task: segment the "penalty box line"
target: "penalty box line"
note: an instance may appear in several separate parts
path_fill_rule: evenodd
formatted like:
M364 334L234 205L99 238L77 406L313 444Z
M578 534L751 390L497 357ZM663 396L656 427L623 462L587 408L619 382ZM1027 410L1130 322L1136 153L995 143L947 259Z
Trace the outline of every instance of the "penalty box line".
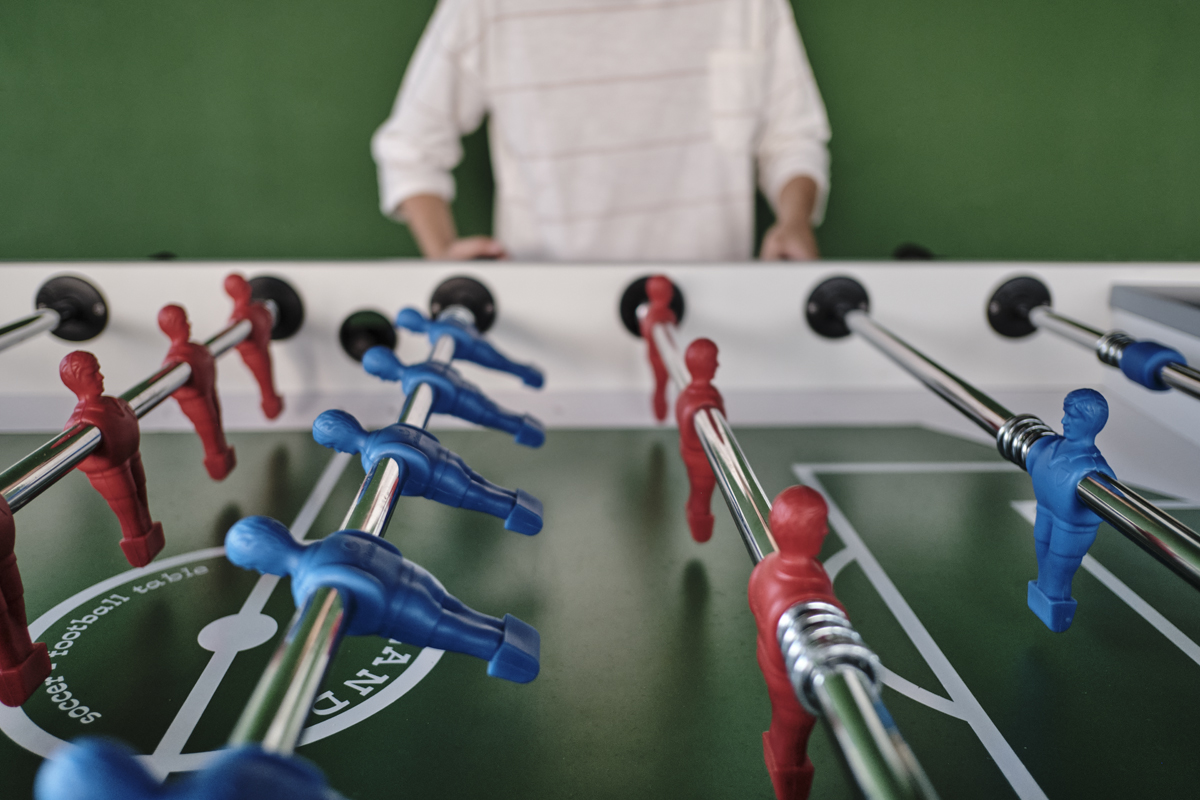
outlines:
M180 765L176 763L199 721L211 702L240 649L235 643L215 650L208 663L152 754L142 758L145 764L163 779ZM298 541L303 541L352 458L350 454L336 453L330 460L304 503L291 527L292 534ZM280 580L278 576L265 574L260 576L253 589L236 616L250 624L260 615ZM189 758L188 769L197 768Z
M794 464L792 468L799 479L824 495L828 503L830 520L838 534L874 587L949 695L961 718L968 723L1018 796L1023 800L1048 800L1046 795L978 701L845 515L818 479L814 467L823 465ZM926 465L916 465L915 471L922 471Z
M953 718L964 719L962 711L956 707L953 701L927 690L892 671L883 664L881 678L883 683L913 700ZM856 553L848 547L844 547L823 561L823 565L831 583L835 583L838 575L844 568L856 560Z

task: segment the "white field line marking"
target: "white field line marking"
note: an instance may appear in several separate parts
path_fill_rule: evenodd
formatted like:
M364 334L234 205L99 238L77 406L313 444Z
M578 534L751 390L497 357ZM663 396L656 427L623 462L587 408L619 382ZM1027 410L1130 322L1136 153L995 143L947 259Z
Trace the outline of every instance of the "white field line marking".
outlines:
M850 549L845 547L827 559L823 564L831 583L835 581L838 574L847 566L855 560L855 553Z
M1084 556L1082 566L1125 603L1196 663L1200 665L1200 646L1097 560L1089 554ZM1033 525L1036 518L1036 501L1012 501L1011 506ZM1185 505L1177 505L1176 508L1196 508L1193 502ZM1155 503L1161 507L1165 503Z
M847 548L854 551L858 562L875 588L950 696L956 707L961 710L962 718L969 724L1021 800L1043 800L1046 796L972 693L839 507L824 489L810 465L796 464L793 468L798 478L823 494L828 502L830 520Z
M893 689L915 701L949 716L966 721L964 715L953 701L936 694L925 689L890 670L886 666L882 668L882 681Z
M915 701L940 712L959 719L963 719L962 713L954 706L952 701L925 689L883 666L881 676L884 684ZM856 553L848 547L844 547L826 560L823 564L831 583L835 582L838 575L845 567L854 562Z
M215 651L153 753L144 759L145 764L165 778L170 770L170 762L179 756L235 659L239 650L236 646L227 646ZM291 527L292 536L303 542L316 518L352 458L351 454L337 453L330 460L301 509ZM237 615L249 621L261 614L279 580L279 576L264 574L259 579Z
M299 541L305 540L312 525L353 456L348 453L335 453L329 462L297 516L291 527L292 535Z

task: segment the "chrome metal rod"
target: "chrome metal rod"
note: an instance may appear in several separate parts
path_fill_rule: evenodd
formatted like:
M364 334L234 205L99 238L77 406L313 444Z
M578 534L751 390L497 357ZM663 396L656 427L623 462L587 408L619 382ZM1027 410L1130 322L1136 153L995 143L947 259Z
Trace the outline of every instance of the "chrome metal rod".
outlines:
M996 436L998 449L1005 458L1026 469L1025 457L1036 440L1053 432L1044 422L1031 414L1014 415L987 396L955 376L870 319L864 311L854 310L846 314L847 327L858 333L978 424ZM1200 535L1117 481L1094 473L1076 486L1079 498L1114 528L1151 553L1186 581L1200 589Z
M728 422L719 410L710 407L699 412L692 418L696 431L738 531L754 565L763 559L764 552L777 550L769 525L770 501L745 456ZM653 326L652 332L658 351L678 392L690 385L691 377L675 339L675 325L662 323Z
M956 408L979 426L993 435L997 435L1004 423L1013 415L1009 410L941 366L870 318L866 312L856 309L845 313L845 323L849 329L866 339L892 360Z
M1168 386L1200 400L1200 371L1184 364L1172 363L1164 366L1160 373L1160 377Z
M1163 511L1119 481L1099 473L1092 473L1077 484L1076 495L1080 500L1133 542L1145 550L1193 586L1200 590L1200 535Z
M1105 333L1077 321L1060 315L1053 311L1049 306L1042 305L1033 307L1028 313L1028 317L1031 323L1038 328L1048 330L1060 336L1091 350L1096 350Z
M297 613L282 644L275 652L236 726L230 740L233 745L260 741L266 751L290 755L299 739L311 705L338 645L344 608L337 591L330 588L319 588L308 600L302 610ZM303 713L284 714L275 712L280 709L294 709L303 708ZM288 680L267 680L267 676L287 676Z
M913 800L938 796L883 703L876 688L869 683L862 672L850 666L839 666L822 674L814 681L814 691L821 710L821 717L836 742L845 765L866 800Z
M881 699L879 686L882 669L878 657L867 647L840 607L823 601L810 601L793 606L779 618L776 633L788 678L802 706L825 721L862 796L871 800L896 800L937 796Z
M92 426L78 425L58 435L0 474L0 492L14 512L20 509L70 471L99 446L102 438L99 430ZM129 403L138 417L142 417L185 384L191 375L191 367L183 363L165 366L120 396ZM245 339L250 333L251 323L242 321L223 330L205 343L214 357L218 357Z
M1092 350L1104 364L1119 368L1121 356L1126 346L1138 340L1120 331L1101 332L1084 324L1058 314L1046 306L1037 306L1029 311L1029 320L1039 328L1044 328ZM1200 400L1200 371L1182 363L1169 363L1161 369L1159 376L1166 385Z
M660 356L677 391L687 387L691 381L691 376L686 366L682 351L675 339L676 326L672 324L660 323L652 327L652 335L658 348Z
M283 639L260 679L230 738L230 746L257 743L270 752L291 755L299 739L326 672L341 640L344 603L336 589L322 588L297 610ZM381 459L365 477L354 501L343 521L342 528L358 530L377 536L383 536L394 511L404 473L401 465L393 459ZM435 391L428 384L419 384L406 399L398 422L425 427L431 414ZM439 338L432 348L430 360L449 364L454 354L454 340L449 336ZM438 316L471 314L456 306Z
M360 530L372 535L383 536L394 509L399 494L402 469L399 463L391 459L381 459L364 479L355 500L343 521L342 528ZM407 397L398 422L424 428L428 424L434 399L434 390L429 385L421 383ZM434 344L429 360L444 363L450 363L454 350L454 340L450 337L442 337Z
M40 309L31 315L15 321L0 328L0 352L45 331L52 330L59 325L61 317L57 311L48 307Z
M250 334L253 325L247 320L243 320L233 325L228 327L212 337L204 343L214 357L219 357L246 339ZM274 319L277 314L275 302L267 300L264 304L272 313Z
M770 502L732 432L728 422L717 408L702 409L692 418L695 428L732 517L753 564L757 565L763 559L764 553L778 550L769 526Z

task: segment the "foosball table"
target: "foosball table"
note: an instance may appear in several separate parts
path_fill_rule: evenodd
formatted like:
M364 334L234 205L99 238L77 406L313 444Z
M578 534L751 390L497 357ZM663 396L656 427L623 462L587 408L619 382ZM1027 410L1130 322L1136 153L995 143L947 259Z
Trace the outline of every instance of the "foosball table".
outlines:
M0 296L0 468L12 556L0 552L0 759L8 798L214 796L475 797L1186 797L1198 780L1192 677L1200 666L1200 404L1200 372L1200 270L1192 266L1032 264L536 265L498 263L10 264Z

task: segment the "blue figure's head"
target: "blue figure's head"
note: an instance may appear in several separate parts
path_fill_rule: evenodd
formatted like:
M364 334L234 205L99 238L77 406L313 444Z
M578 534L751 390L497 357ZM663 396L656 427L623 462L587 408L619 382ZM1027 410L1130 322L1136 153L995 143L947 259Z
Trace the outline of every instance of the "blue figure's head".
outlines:
M324 411L314 420L312 431L314 439L317 443L340 452L356 454L361 452L367 440L367 433L355 418L347 412L337 409Z
M238 567L281 576L291 573L298 564L305 548L293 538L288 528L276 520L263 516L254 516L241 519L230 528L225 537L226 557Z
M1108 420L1108 405L1104 397L1095 390L1085 388L1073 391L1067 395L1064 401L1063 433L1067 440L1092 442Z
M370 374L388 381L400 381L404 374L405 367L393 351L385 346L379 345L371 348L364 353L362 359L362 364L365 370Z

